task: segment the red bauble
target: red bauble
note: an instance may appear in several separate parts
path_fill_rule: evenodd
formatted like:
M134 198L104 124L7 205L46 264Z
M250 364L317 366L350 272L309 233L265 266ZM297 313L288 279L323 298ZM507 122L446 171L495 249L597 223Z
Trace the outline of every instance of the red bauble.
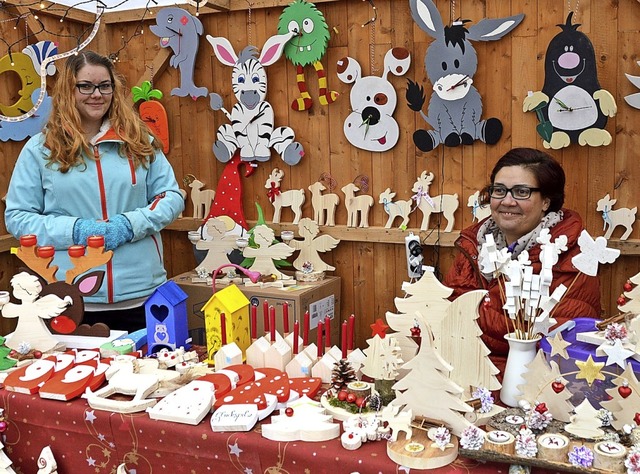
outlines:
M489 297L487 296L483 299L482 306L486 308L490 306L491 305L491 301Z
M356 406L360 407L361 408L365 406L366 404L365 398L363 397L357 397L357 398L355 401Z
M52 246L42 246L37 248L37 253L38 257L44 258L48 258L52 257L55 253L55 248Z
M0 421L0 433L3 433L7 428L8 427L6 422L4 421Z
M562 382L558 381L554 381L552 384L552 388L555 393L559 393L563 391L565 387L565 386Z
M294 413L294 409L290 407L287 407L285 411L285 415L288 417L292 417Z
M346 390L340 390L337 395L338 400L340 401L344 401L347 399L348 393Z
M633 286L629 280L623 285L623 288L626 293L627 292L631 291L633 288Z
M99 248L104 246L104 236L100 235L93 235L88 237L87 241L87 245L90 247L95 248Z
M36 235L32 234L28 234L20 237L19 242L20 240L20 245L24 247L31 247L37 244L37 239Z
M38 350L35 350L33 353L33 355L35 359L39 359L42 358L42 352Z
M640 413L636 413L633 420L637 426L640 425Z
M420 327L416 326L414 326L410 328L410 333L412 337L417 337L421 336L421 331Z
M632 389L626 384L625 384L618 387L618 391L621 397L626 399L626 398L630 396L632 392Z
M350 403L354 403L355 402L357 398L355 394L353 393L348 393L346 399L346 401Z
M622 306L622 305L626 304L627 300L625 296L624 295L620 295L617 299L616 302L618 306Z
M68 248L67 252L70 257L76 258L84 256L85 252L85 247L82 245L72 245L72 246Z

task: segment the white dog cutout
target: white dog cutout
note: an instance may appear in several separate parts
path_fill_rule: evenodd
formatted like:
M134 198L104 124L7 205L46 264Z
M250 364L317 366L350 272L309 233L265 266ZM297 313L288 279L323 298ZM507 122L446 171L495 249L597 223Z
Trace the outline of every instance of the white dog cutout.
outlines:
M344 133L348 141L354 146L368 151L381 152L387 151L395 146L399 138L399 127L393 116L397 103L397 95L393 85L386 79L389 71L397 76L405 75L410 66L411 60L409 52L403 48L393 48L386 53L384 60L384 69L381 77L373 76L362 77L361 67L357 61L350 57L345 57L339 60L337 64L338 78L347 84L355 83L350 93L350 103L352 111L344 122Z

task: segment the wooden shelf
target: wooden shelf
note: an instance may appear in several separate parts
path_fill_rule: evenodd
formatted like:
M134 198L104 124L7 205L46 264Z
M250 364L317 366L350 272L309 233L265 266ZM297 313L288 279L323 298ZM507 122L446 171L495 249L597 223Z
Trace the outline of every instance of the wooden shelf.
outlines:
M402 230L395 228L389 229L382 227L352 228L341 225L332 227L321 225L321 232L343 241L400 244L404 245L406 236L411 232L420 236L421 242L425 245L433 245L437 243L443 247L453 247L455 241L459 235L459 230L448 233L442 232L438 234L437 230L421 231L417 228ZM609 239L609 247L620 250L622 255L629 256L640 256L640 239L632 239L622 241L618 239ZM180 218L166 228L170 230L182 231L197 230L202 220L191 218ZM278 236L283 229L297 232L298 225L287 223L276 224L268 223ZM256 221L247 221L250 227L254 226Z

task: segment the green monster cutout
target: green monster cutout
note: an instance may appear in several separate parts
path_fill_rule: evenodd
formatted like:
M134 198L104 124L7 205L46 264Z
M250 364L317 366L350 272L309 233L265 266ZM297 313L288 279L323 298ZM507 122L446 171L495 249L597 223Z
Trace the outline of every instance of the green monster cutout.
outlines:
M296 0L283 10L278 22L278 34L285 34L292 31L295 35L284 47L284 55L296 66L297 82L301 96L292 102L291 106L293 110L300 111L309 110L312 106L312 100L307 88L304 72L305 65L313 65L318 76L319 92L319 100L322 105L327 105L335 101L339 94L335 91L328 91L327 86L327 81L323 65L320 60L326 52L330 35L329 30L323 15L314 4L303 0Z

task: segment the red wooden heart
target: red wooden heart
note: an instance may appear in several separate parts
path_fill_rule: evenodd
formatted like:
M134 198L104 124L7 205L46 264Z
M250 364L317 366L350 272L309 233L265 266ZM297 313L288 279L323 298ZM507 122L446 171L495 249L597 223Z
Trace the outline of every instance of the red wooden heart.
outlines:
M562 382L558 381L554 381L552 384L552 389L553 389L555 393L559 393L563 391L565 387L565 386Z
M626 398L630 396L632 392L632 389L626 385L623 385L618 387L618 391L621 397L626 399Z

